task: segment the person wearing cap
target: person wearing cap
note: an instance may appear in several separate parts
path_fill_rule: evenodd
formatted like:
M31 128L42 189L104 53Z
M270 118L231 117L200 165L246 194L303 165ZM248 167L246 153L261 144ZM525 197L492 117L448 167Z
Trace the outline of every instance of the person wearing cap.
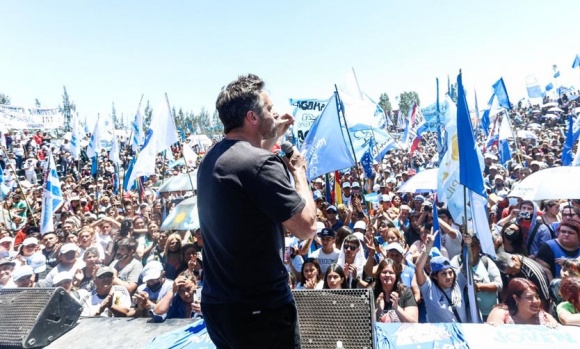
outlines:
M79 256L79 249L77 245L73 243L66 243L59 248L58 263L47 275L45 279L40 281L45 287L49 287L53 284L53 280L56 275L62 272L70 272L74 275L78 270L84 268L84 262L78 258Z
M0 259L0 290L6 286L11 280L12 274L13 271L15 266L15 262L10 260L6 258L2 259Z
M327 223L331 229L335 231L339 229L340 227L344 226L344 222L343 221L339 219L337 206L331 205L326 208L326 213Z
M455 224L452 218L451 214L448 209L438 209L438 223L441 230L441 246L444 247L447 252L449 258L452 258L460 254L462 250L462 244L463 238L458 225Z
M342 184L342 203L346 205L350 205L352 197L352 190L351 183L347 181L344 181Z
M25 265L14 269L12 273L12 278L11 283L6 285L6 288L23 288L34 287L36 278L36 274L34 273L34 269L29 265Z
M424 270L433 247L435 237L439 232L432 234L427 234L426 241L426 248L421 253L416 264L416 278L421 291L422 298L424 299L427 314L427 321L431 323L465 323L468 321L466 308L466 303L463 296L463 291L467 282L464 274L456 272L447 258L440 255L432 257L430 263L430 274L428 275Z
M101 266L96 272L94 278L95 289L91 292L90 303L91 305L90 316L115 317L125 317L129 313L131 306L131 297L128 290L124 287L120 285L113 285L113 279L116 272L111 267L105 266Z
M329 266L333 263L337 261L340 251L340 250L335 247L335 241L336 235L335 231L331 228L326 228L321 230L320 237L322 247L313 252L308 256L311 258L316 258L318 261L323 274L324 274Z
M13 243L14 239L8 235L6 235L0 239L0 259L3 258L9 258L13 257L16 253L13 249Z
M145 265L141 274L143 284L139 285L133 299L137 307L134 311L134 317L148 317L158 301L162 299L166 294L172 292L173 285L173 281L166 279L162 264L158 261L152 260Z

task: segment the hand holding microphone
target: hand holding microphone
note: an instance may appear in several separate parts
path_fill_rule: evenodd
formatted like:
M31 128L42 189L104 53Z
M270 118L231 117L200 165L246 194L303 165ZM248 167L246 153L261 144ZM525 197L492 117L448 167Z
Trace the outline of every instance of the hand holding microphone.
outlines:
M283 159L289 168L290 172L294 173L300 169L306 170L306 162L303 156L298 151L294 151L295 149L290 142L286 141L281 144L281 148L285 155Z

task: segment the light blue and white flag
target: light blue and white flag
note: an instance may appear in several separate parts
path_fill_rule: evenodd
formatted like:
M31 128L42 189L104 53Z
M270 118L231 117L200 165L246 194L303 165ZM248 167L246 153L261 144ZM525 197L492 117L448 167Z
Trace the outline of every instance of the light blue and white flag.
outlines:
M500 78L493 86L494 90L494 94L498 100L499 106L508 110L511 110L511 103L510 103L507 91L503 78Z
M134 152L138 152L143 142L144 137L143 122L143 118L140 111L141 106L141 102L140 102L136 113L131 125L132 127L132 133L131 146Z
M4 177L2 168L0 166L0 200L2 200L9 194L10 190L4 183Z
M356 164L351 151L346 143L341 123L339 113L339 102L336 92L326 105L319 118L315 121L307 135L300 149L306 160L307 166L307 177L311 180L321 175L342 169L348 168Z
M101 144L100 125L99 127L100 122L100 118L98 118L96 124L88 145L86 153L89 158L98 157L100 153L101 148Z
M573 157L572 149L575 142L574 133L574 123L573 116L569 114L568 119L568 128L566 134L566 138L565 142L563 146L561 160L563 166L567 166L572 163Z
M296 145L299 149L302 144L313 124L318 118L326 106L329 100L327 99L289 99L290 105L294 107L292 114L295 121L292 127L293 138L296 140Z
M553 76L554 78L558 78L560 76L560 72L557 67L557 65L553 65L553 69L554 73Z
M526 86L529 99L530 98L542 98L543 93L541 88L535 76L534 75L530 75L526 77Z
M117 137L114 133L112 139L112 145L111 149L109 153L109 158L113 163L113 164L117 165L121 164L121 162L119 154L120 151L118 142Z
M513 133L511 129L507 115L503 115L499 129L498 145L499 159L502 164L504 164L511 159L511 153L509 141L509 138L513 138Z
M48 153L48 158L47 171L46 178L46 182L44 186L42 202L42 210L40 224L40 231L42 235L54 231L54 226L53 215L63 202L64 200L60 182L56 168L55 162L52 153Z
M70 140L71 150L71 154L75 160L79 160L80 159L81 151L81 147L80 142L82 138L81 126L78 119L78 116L73 116L72 124L71 142Z
M573 60L572 68L574 69L580 67L580 56L577 54L575 57L574 62Z
M546 92L547 92L553 89L553 84L551 82L547 85L546 86L545 88Z

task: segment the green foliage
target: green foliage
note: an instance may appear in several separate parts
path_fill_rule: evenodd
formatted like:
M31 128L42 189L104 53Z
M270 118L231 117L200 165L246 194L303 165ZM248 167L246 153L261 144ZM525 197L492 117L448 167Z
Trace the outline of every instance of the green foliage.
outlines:
M386 114L390 114L392 111L392 106L389 98L387 94L386 93L382 93L379 98L379 100L378 104L383 110Z
M143 118L143 129L146 133L149 129L149 127L150 125L153 112L153 110L150 106L150 104L148 100L147 101L144 111Z
M62 106L59 106L59 111L63 114L65 123L64 126L64 131L66 132L71 131L71 119L73 114L76 110L76 105L71 101L67 91L66 86L63 86L63 102Z
M121 120L118 118L115 106L113 101L112 106L111 117L114 127L114 129L120 129L122 125L121 124Z
M404 116L408 115L408 113L410 109L415 101L419 106L420 104L420 100L418 95L417 92L413 91L405 91L407 92L402 92L397 98L399 106L400 113Z

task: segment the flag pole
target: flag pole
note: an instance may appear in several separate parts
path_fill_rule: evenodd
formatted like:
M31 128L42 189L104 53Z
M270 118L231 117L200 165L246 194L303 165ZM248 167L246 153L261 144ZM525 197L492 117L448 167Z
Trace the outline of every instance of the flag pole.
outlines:
M11 168L14 173L14 177L21 192L23 197L24 197L24 192L22 188L21 184L15 169L13 168L11 164L10 165ZM28 209L32 217L33 222L35 226L38 226L37 222L34 216L34 212L31 207L27 199L25 197L25 202ZM2 150L6 159L8 159L8 155L7 154L4 146L2 146ZM8 165L8 161L6 164Z
M353 153L353 157L355 161L355 167L358 162L357 157L356 159L356 154L348 126L345 115L343 107L341 102L340 97L337 86L335 83L335 93L337 97L337 101L339 113L339 123L340 121L340 115L342 115L343 121L345 125L351 148L351 149Z
M512 133L512 137L514 138L514 142L516 146L516 152L519 165L520 164L522 163L522 159L520 153L520 149L517 137L517 133L515 134L514 135L513 129L510 118L509 117L509 110L506 110L505 116L504 116L506 119L510 128L510 132ZM501 123L500 125L500 130L501 128Z

